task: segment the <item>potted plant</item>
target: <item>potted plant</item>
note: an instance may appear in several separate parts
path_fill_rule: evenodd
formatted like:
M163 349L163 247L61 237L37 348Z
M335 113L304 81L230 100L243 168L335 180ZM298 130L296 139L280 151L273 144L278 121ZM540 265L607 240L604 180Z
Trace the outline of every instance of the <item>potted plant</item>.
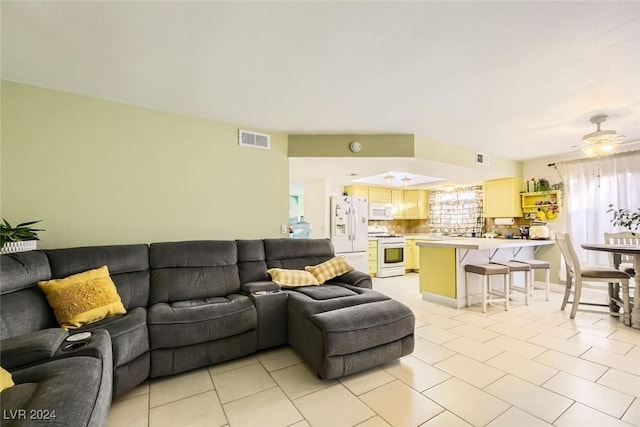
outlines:
M634 234L640 227L640 207L634 213L628 209L620 208L622 209L615 209L613 204L610 204L607 213L611 213L612 217L610 221L613 226L619 226L629 230Z
M5 218L0 225L0 245L3 254L6 253L21 252L37 249L38 231L44 231L44 229L39 229L31 227L36 223L41 222L41 220L22 223L14 227Z

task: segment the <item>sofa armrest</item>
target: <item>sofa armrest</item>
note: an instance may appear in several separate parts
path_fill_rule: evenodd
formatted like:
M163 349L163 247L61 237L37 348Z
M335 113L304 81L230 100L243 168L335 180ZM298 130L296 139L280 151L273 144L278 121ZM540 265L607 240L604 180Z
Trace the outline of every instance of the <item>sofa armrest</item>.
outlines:
M357 270L353 270L340 276L334 278L327 281L327 283L340 283L354 286L362 288L372 289L372 283L371 276L366 273Z
M280 286L272 281L256 281L252 282L248 282L242 285L241 286L241 294L248 295L258 291L269 291L280 290Z
M67 331L60 328L51 328L37 331L27 334L3 339L0 346L0 362L3 367L7 369L12 369L33 364L52 357L69 334Z

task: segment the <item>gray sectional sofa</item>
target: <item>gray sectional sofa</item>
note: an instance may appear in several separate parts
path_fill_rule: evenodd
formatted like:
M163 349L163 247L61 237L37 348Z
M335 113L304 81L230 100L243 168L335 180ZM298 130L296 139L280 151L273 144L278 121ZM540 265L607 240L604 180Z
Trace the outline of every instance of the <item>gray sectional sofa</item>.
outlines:
M284 289L272 281L267 271L271 268L300 269L327 261L335 255L330 240L265 239L257 240L172 242L134 245L105 246L36 251L0 256L0 354L2 367L10 371L16 384L0 394L3 411L11 415L2 425L104 425L112 397L120 396L147 379L169 375L237 358L267 348L289 344L321 378L332 379L364 370L409 354L413 351L415 318L408 307L372 289L372 279L365 273L353 271L331 279L325 285ZM107 265L127 313L111 317L68 332L60 329L43 293L37 286L38 281L64 277ZM90 331L91 337L69 342L69 335ZM52 411L56 417L47 419L41 410Z

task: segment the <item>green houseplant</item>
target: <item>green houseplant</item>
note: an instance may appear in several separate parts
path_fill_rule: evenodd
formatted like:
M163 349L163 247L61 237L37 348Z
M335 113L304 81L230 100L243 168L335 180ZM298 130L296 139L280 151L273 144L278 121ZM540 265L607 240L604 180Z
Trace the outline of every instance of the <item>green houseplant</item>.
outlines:
M613 226L619 226L623 228L627 229L633 233L637 232L640 227L640 207L634 212L628 209L620 208L622 209L615 209L614 205L610 204L607 213L611 213L612 217L610 221Z
M35 224L41 222L41 220L27 222L12 226L5 218L3 221L0 225L0 246L2 249L2 253L6 253L17 252L36 249L36 241L39 240L38 236L38 232L45 230L32 227Z

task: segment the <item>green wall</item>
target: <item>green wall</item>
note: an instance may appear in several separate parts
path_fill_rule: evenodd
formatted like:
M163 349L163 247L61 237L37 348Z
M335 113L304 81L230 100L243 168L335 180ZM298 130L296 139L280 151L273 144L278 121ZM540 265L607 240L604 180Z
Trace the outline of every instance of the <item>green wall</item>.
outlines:
M289 157L414 157L414 135L406 134L381 134L379 135L289 135ZM356 153L349 150L350 142L358 141L361 145L361 150Z
M475 150L465 147L443 143L433 139L422 136L416 136L415 141L415 147L416 157L430 160L442 163L471 168L476 169L483 172L490 169L493 174L497 177L523 176L523 166L522 162L504 158L494 155L490 155L490 166L479 165L475 163Z
M1 136L0 213L12 223L42 218L41 248L201 239L222 239L280 237L280 224L286 224L288 217L288 180L287 135L271 133L271 150L239 147L236 126L10 82L1 81Z

